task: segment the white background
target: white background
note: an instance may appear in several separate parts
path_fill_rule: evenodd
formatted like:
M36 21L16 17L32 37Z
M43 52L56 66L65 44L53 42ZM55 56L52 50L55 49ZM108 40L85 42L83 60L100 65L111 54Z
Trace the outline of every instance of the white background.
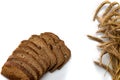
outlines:
M97 7L103 0L0 0L0 72L2 67L2 66L6 61L8 57L21 41L27 39L33 34L39 34L45 32L52 32L56 34L62 39L64 40L66 44L71 50L72 56L70 60L61 70L50 73L45 74L41 80L81 80L79 79L86 80L111 80L109 74L105 74L106 71L96 66L93 62L94 60L98 60L98 57L100 53L97 49L97 47L98 43L90 40L85 36L88 34L95 35L95 33L97 29L97 23L96 23L92 21L94 13ZM8 80L1 75L0 75L0 80Z

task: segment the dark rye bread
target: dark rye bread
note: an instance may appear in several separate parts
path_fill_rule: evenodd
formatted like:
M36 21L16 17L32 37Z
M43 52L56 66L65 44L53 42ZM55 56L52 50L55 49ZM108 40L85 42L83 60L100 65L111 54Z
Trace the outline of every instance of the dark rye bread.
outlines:
M7 61L9 62L13 62L17 64L22 66L30 75L31 73L30 77L31 76L33 80L38 80L39 78L39 73L37 69L30 63L27 63L29 62L24 59L20 57L15 55L11 55L8 59Z
M37 45L39 47L40 47L45 50L48 57L45 59L50 60L50 65L49 70L53 68L55 66L56 62L56 57L54 53L52 53L52 52L48 47L46 43L45 43L43 39L42 39L37 35L33 35L28 39ZM41 54L44 55L45 55L45 53Z
M45 40L46 43L54 54L55 54L57 60L57 64L50 70L51 72L55 71L58 67L64 63L64 57L62 52L59 48L59 46L57 46L53 40L54 39L50 37L50 36L43 33L40 35L41 38Z
M39 73L40 76L44 75L43 74L43 69L35 59L32 55L27 52L24 51L19 48L16 48L16 49L13 53L12 55L15 56L17 56L25 60L26 62L27 60L27 64L28 63L35 67Z
M64 55L65 59L65 62L57 69L61 69L62 67L62 65L63 67L65 63L69 60L71 56L71 52L65 44L63 40L62 40L56 35L50 32L46 32L43 34L46 34L53 38L55 43L58 45L59 45L59 46L61 50Z
M43 50L38 48L34 43L28 40L23 40L20 45L19 47L27 47L26 51L27 49L29 53L33 54L33 55L36 59L42 66L44 69L44 71L45 73L50 65L50 62L47 61L46 58L40 55L41 53L45 53L45 51L43 51Z
M27 40L23 40L18 47L14 50L12 54L8 59L4 65L3 65L1 73L2 74L6 77L11 80L39 80L43 75L45 73L48 71L52 72L57 69L59 69L70 59L71 53L70 51L62 40L56 35L50 32L46 32L39 35L33 35Z

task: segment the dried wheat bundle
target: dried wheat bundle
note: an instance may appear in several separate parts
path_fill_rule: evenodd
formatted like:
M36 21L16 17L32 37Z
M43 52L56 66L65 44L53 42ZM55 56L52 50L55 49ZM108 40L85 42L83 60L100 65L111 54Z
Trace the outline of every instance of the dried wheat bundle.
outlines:
M108 1L105 1L102 3L101 4L96 11L95 16L94 14L94 19L93 19L94 21L97 20L99 24L98 25L98 29L97 33L101 33L101 37L99 38L88 35L89 38L96 41L100 43L100 45L98 46L101 50L101 52L100 61L98 62L95 61L95 64L100 65L98 66L102 67L111 74L112 78L112 80L120 80L120 6L118 2L112 2L112 3ZM110 64L104 64L102 61L102 57L106 54L108 54L110 58ZM98 15L99 13L103 8L104 12L103 11L102 15Z

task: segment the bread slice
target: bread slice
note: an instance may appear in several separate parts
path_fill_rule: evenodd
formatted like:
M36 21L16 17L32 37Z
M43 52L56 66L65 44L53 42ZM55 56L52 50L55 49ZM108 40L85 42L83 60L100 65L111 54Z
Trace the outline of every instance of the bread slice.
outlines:
M37 45L39 47L40 47L45 50L47 55L48 55L48 59L47 57L46 60L50 60L51 66L50 64L49 70L55 66L56 62L56 58L55 54L51 52L51 51L48 47L46 43L45 43L43 39L42 39L37 35L33 35L28 39ZM45 55L45 53L41 54L43 53L40 54Z
M43 69L35 59L32 55L27 52L24 51L19 48L16 48L16 49L13 53L12 55L17 56L25 60L26 62L27 60L27 64L28 63L35 67L39 73L39 76L42 76L43 74Z
M56 35L50 32L46 32L43 34L46 34L50 36L54 39L54 41L58 46L59 44L59 46L61 50L64 55L65 61L58 69L61 69L62 67L62 65L63 67L65 63L69 60L71 56L71 52L69 48L68 50L68 48L65 44L63 40L62 40Z
M46 62L44 58L40 55L39 56L39 52L38 54L36 50L37 47L32 44L34 43L29 42L31 41L25 40L24 41L23 40L19 46L20 48L21 49L27 52L33 56L39 63L43 69L44 73L46 72L49 66ZM40 51L39 48L38 50Z
M52 72L56 70L59 66L63 64L64 60L64 57L62 51L60 50L58 44L57 46L53 40L53 38L46 34L43 33L39 36L42 38L43 38L51 50L55 55L57 60L57 64L50 70Z
M12 60L14 59L7 61L2 68L2 70L1 74L10 79L11 80L35 80L33 76L30 72L31 71L27 71L30 69L28 68L26 69L27 66L30 67L27 65L26 67L26 63L25 65L24 63L20 61L20 62L17 60Z
M58 45L61 46L60 48L62 52L64 54L65 62L57 69L60 69L67 63L71 56L71 52L69 48L65 45L64 41L60 40L62 41L59 41Z
M19 64L27 70L34 78L34 80L38 80L39 78L39 72L31 63L27 63L29 62L24 59L20 57L15 55L11 55L8 59L7 61L13 62L17 62L15 63Z

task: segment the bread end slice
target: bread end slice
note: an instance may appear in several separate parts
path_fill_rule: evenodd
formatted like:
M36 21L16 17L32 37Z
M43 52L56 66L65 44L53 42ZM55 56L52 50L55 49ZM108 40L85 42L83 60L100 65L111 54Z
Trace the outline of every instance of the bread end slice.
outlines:
M16 64L15 64L11 62L7 61L2 68L1 74L6 77L10 79L11 80L19 80L23 79L26 80L30 80L28 76L24 73L21 67ZM24 69L24 71L25 71L25 70Z

